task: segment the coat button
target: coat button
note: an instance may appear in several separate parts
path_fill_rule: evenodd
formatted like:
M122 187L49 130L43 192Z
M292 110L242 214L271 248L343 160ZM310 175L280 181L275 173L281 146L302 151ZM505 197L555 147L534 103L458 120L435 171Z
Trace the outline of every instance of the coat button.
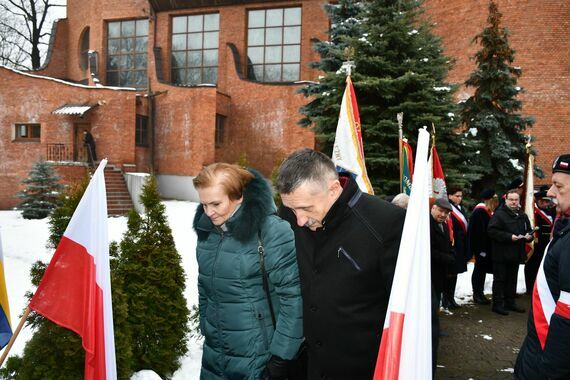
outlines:
M315 305L311 305L310 307L310 311L313 312L314 312L318 311L318 307Z
M317 268L313 268L312 272L314 273L312 274L318 274L318 269Z
M322 342L320 341L316 341L315 346L318 348L322 347Z

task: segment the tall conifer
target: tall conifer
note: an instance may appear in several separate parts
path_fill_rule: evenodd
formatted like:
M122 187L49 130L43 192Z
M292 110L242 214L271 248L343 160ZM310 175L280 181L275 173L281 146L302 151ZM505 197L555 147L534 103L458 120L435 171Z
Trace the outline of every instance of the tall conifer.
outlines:
M514 66L515 52L509 45L509 30L501 26L502 16L495 1L490 1L486 28L474 38L474 42L480 44L481 48L475 55L476 68L464 84L475 89L475 93L463 103L461 113L463 121L478 143L477 162L483 169L484 177L474 185L479 189L486 187L496 187L503 189L516 177L522 177L522 165L524 165L525 139L523 132L534 124L533 118L524 116L520 113L523 104L517 97L524 90L516 84L522 73L521 67Z
M180 256L176 249L172 233L166 218L165 207L161 202L155 176L150 176L143 189L140 199L146 212L140 215L133 210L129 214L127 230L120 245L120 255L119 272L128 301L128 320L132 333L134 370L151 369L163 378L169 378L179 366L179 360L187 350L187 340L189 312L183 293L185 286L185 278Z

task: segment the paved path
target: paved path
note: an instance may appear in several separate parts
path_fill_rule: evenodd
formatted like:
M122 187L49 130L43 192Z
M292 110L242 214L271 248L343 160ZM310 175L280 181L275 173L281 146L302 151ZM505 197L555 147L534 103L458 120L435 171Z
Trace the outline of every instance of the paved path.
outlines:
M449 334L449 336L440 338L438 365L435 380L446 379L513 379L513 370L518 352L526 334L528 311L530 307L530 296L520 295L517 299L517 304L526 308L527 313L515 313L511 312L509 316L502 316L491 312L491 307L472 304L467 304L448 315L445 311L440 314L441 328Z

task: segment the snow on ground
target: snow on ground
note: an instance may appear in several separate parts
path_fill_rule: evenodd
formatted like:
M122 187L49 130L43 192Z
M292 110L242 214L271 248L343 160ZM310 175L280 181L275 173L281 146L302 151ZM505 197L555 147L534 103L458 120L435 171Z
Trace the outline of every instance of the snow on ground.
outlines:
M29 273L31 265L38 260L48 262L53 252L46 247L49 235L48 220L24 220L18 211L0 211L0 233L2 237L6 283L10 304L11 321L14 329L19 320L19 316L26 306L25 292L32 289ZM195 257L196 236L191 226L197 204L192 202L176 201L165 201L166 212L178 251L181 256L186 275L186 286L185 295L189 308L197 302L197 265ZM197 379L199 375L202 350L202 342L190 337L188 345L188 353L181 361L181 368L173 375L173 380ZM458 275L456 294L457 304L472 303L471 275L474 263L468 263L468 272ZM119 242L127 227L125 217L109 218L109 240ZM9 355L21 355L26 342L33 334L30 328L23 328ZM151 370L142 370L132 376L131 380L157 380L161 378ZM522 294L525 290L523 266L520 266L517 291ZM487 275L485 286L485 294L491 294L492 275Z

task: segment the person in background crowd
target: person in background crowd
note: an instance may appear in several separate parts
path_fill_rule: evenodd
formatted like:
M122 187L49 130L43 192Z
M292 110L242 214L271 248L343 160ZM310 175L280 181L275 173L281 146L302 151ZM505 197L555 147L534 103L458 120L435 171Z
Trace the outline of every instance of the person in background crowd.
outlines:
M519 265L526 261L525 244L533 240L533 232L528 217L520 209L520 194L515 190L509 190L506 195L505 204L497 209L489 221L488 234L491 240L493 252L493 302L492 311L502 315L508 315L510 311L522 313L526 310L515 303L517 281Z
M430 230L431 264L432 296L432 348L433 372L435 373L440 332L439 315L439 308L447 274L450 267L454 265L454 255L451 243L447 221L449 215L452 210L452 206L448 200L441 198L437 198L431 207L430 212Z
M395 205L404 209L407 209L409 201L409 195L408 195L404 193L398 193L391 201L391 203Z
M288 224L277 216L270 185L258 172L223 163L215 163L204 168L193 180L200 199L193 225L198 235L197 249L200 328L204 338L201 379L287 379L288 362L295 358L303 340L302 325L302 304L293 232ZM264 287L266 277L268 286Z
M463 197L463 188L451 185L448 189L448 197L452 210L449 217L451 218L453 234L452 240L455 262L451 267L445 281L442 302L443 307L452 309L456 309L460 307L455 300L455 292L457 280L457 275L467 271L467 262L470 258L468 252L467 235L468 223L461 204Z
M529 314L527 335L520 350L515 367L515 378L522 380L541 379L570 379L570 220L568 216L570 209L570 154L565 154L560 156L554 161L552 171L552 185L548 191L547 196L552 197L561 216L560 221L560 229L553 234L552 240L549 244L540 268L533 291L532 308Z
M536 202L534 210L534 217L535 225L538 229L536 233L537 239L535 239L534 248L532 253L525 264L525 275L526 293L531 295L535 280L539 266L542 260L545 249L551 238L553 223L553 219L555 215L555 209L551 199L547 195L548 186L546 189L543 188L534 194Z
M523 199L524 183L522 178L518 177L517 177L508 184L506 188L507 191L511 190L515 190L518 193L521 200ZM502 207L505 203L506 195L506 193L501 197L500 198L498 207Z
M370 380L373 376L392 284L406 211L372 195L361 192L355 180L347 173L337 173L333 162L323 154L310 149L302 149L293 153L281 164L275 186L281 196L283 207L279 212L290 224L295 234L304 310L304 329L307 345L309 379Z
M469 251L469 255L475 257L475 263L471 279L473 292L473 299L475 303L484 305L491 304L484 294L484 290L485 278L487 273L492 273L492 248L490 239L487 233L487 229L489 221L499 203L498 197L493 189L486 189L481 192L480 197L482 202L476 205L471 215L469 222L467 236Z
M91 166L95 166L94 165L97 160L96 150L96 146L94 138L91 133L87 130L83 130L84 137L83 141L86 148L88 157L88 161Z

